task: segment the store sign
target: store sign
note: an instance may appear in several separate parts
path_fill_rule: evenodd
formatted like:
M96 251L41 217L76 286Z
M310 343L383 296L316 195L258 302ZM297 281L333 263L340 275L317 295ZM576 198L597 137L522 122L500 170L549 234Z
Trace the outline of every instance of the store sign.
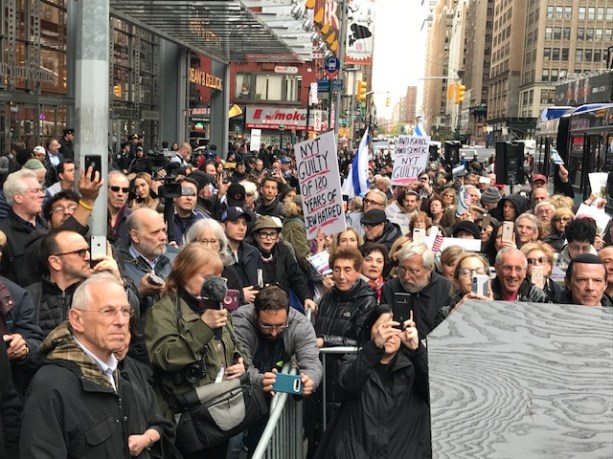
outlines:
M7 63L0 63L0 77L5 77L12 78L15 80L22 80L45 84L56 84L56 77L52 72L35 65L24 66L22 65L16 65L12 66Z
M306 109L254 106L249 106L246 112L245 126L249 128L261 128L278 129L282 126L287 129L306 129Z
M298 72L298 68L294 66L275 66L274 71L275 73L284 74L297 74Z
M192 83L203 86L213 89L222 90L223 88L223 80L216 76L207 73L195 68L190 68L190 75L189 79Z

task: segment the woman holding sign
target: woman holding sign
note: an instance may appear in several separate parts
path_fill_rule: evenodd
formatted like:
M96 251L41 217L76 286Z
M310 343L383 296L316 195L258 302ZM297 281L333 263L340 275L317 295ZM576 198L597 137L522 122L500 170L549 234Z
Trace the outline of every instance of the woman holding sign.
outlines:
M401 324L394 320L390 305L380 305L371 312L364 325L361 341L363 345L356 358L345 366L339 379L339 385L346 398L333 422L327 429L315 456L317 458L351 458L355 459L370 458L431 458L429 396L427 360L426 349L420 341L411 312L408 320Z

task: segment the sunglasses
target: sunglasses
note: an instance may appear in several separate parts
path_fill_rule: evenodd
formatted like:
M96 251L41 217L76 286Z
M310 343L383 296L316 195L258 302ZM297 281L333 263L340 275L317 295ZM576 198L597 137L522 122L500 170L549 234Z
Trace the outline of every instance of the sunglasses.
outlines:
M53 255L56 256L63 256L75 254L82 258L85 258L86 254L89 252L89 248L84 248L82 249L74 250L72 251L55 254Z
M540 258L527 258L527 260L528 264L532 265L539 264L543 264L549 261L547 260L549 259L542 257L538 257Z
M111 191L115 192L116 193L120 191L120 189L123 193L127 193L129 192L129 188L128 187L110 186Z

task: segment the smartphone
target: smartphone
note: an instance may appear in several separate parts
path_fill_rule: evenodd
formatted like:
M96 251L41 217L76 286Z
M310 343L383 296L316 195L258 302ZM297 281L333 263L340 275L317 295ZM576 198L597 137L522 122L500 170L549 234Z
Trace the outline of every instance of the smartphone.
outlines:
M531 282L537 287L543 289L545 284L544 279L544 267L542 266L533 266L531 270Z
M101 180L102 176L102 159L100 155L85 155L84 160L84 165L86 172L91 165L93 169L90 177L92 182L95 180L95 172L98 172Z
M414 228L413 231L413 242L420 243L424 243L425 241L425 229L421 228Z
M300 375L291 375L283 373L277 373L275 382L273 385L273 391L278 392L282 392L290 394L299 395L303 394L303 384Z
M503 223L502 236L502 241L513 241L514 223L512 222L504 221Z
M149 283L156 286L160 286L164 285L164 279L163 279L152 272L148 273L148 279Z
M106 236L96 236L92 235L90 238L90 265L92 268L101 260L95 260L98 258L107 255L107 251Z
M411 311L413 308L412 296L408 293L394 293L394 302L392 306L393 310L393 320L400 323L395 328L403 329L405 321L409 320Z
M474 275L472 279L472 292L479 295L484 296L489 296L489 285L490 277L484 274L482 275Z
M232 289L228 289L225 297L223 301L224 307L227 311L235 311L239 307L240 303L240 298L239 291Z

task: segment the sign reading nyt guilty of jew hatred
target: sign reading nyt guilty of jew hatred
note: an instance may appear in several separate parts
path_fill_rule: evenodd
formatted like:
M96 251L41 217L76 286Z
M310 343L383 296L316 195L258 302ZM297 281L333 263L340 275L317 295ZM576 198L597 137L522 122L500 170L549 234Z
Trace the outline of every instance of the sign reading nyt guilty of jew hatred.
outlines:
M424 136L400 136L396 143L396 155L392 175L392 185L405 185L418 179L418 174L426 169L429 157L429 149L430 137Z
M341 192L341 187L337 161L336 138L334 130L315 138L295 145L295 151L297 170L303 203L303 208L308 240L314 239L320 231L328 236L346 230L346 223Z

